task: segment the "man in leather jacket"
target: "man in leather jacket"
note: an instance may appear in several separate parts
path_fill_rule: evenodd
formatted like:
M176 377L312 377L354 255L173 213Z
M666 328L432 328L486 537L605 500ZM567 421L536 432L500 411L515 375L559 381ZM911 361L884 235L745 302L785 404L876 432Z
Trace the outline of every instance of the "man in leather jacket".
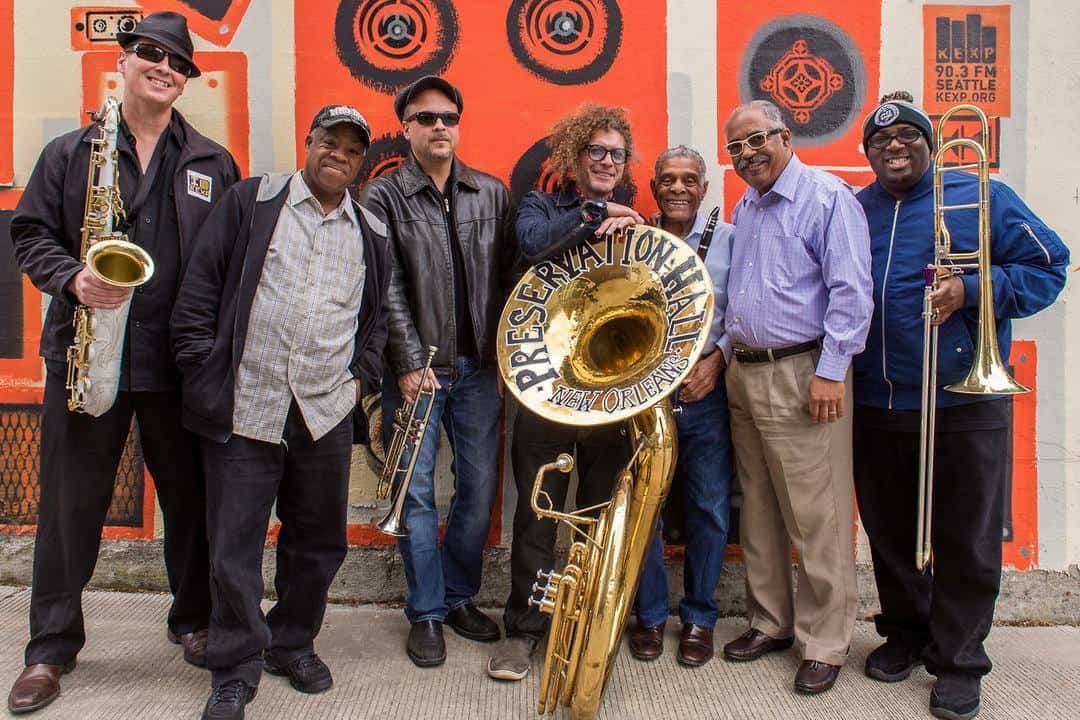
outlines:
M494 338L514 257L509 192L499 179L466 166L455 154L463 102L460 91L444 79L427 75L402 90L393 104L412 151L405 165L372 181L364 191L363 204L387 224L391 273L388 295L388 370L383 377L382 416L390 419L403 401L413 403L421 386L434 392L431 421L415 452L419 453L405 505L404 518L409 534L398 541L408 586L405 613L412 626L406 647L408 656L420 667L437 666L445 661L444 622L468 639L490 642L499 639L499 627L472 603L481 583L482 556L497 488L497 460L502 402L495 364ZM444 426L454 457L455 490L440 547L434 481L438 423ZM422 378L428 346L436 347L431 374ZM392 422L384 422L384 440L389 448Z

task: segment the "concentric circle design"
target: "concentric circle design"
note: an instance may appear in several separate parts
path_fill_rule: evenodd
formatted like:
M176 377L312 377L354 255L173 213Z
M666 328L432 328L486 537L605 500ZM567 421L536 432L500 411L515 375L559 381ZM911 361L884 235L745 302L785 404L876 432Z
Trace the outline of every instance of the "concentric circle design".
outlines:
M507 15L507 35L513 54L523 66L538 77L559 85L585 84L596 80L609 70L618 52L622 35L622 14L616 0L513 0Z
M510 190L513 201L516 205L529 191L538 190L548 193L557 191L560 181L560 176L549 169L547 161L550 155L550 151L547 144L549 138L543 137L534 143L516 162L510 175Z
M530 191L536 190L546 193L558 193L562 180L562 176L548 167L550 152L547 135L534 142L514 164L510 178L510 188L512 199L515 205ZM632 207L636 195L637 187L632 183L616 187L612 195L612 201Z
M809 15L793 15L775 19L763 25L752 37L744 52L739 74L740 101L745 102L757 99L770 100L779 106L796 146L824 146L844 136L858 119L858 115L866 99L867 88L865 62L858 46L844 30L825 18Z
M401 166L409 156L410 148L408 142L400 132L394 135L386 134L381 136L374 140L365 156L357 175L356 184L361 188L372 180Z
M447 67L456 48L458 33L457 17L450 0L341 0L335 22L335 37L339 58L355 78L380 92L392 93L426 74L441 74Z

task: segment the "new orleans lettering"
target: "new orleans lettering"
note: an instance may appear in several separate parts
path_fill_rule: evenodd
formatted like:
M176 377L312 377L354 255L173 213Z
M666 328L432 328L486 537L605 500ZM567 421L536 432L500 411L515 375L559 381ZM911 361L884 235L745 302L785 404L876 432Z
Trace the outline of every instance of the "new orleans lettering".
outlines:
M567 386L560 386L555 389L550 399L551 403L559 406L566 407L579 412L587 412L591 410L593 405L603 391L599 390L593 390L589 391L573 389Z
M644 406L663 393L680 375L688 367L688 358L669 355L650 374L635 384L624 387L615 387L604 390L580 390L561 385L555 388L548 399L549 403L581 412L601 409L611 415L626 409Z

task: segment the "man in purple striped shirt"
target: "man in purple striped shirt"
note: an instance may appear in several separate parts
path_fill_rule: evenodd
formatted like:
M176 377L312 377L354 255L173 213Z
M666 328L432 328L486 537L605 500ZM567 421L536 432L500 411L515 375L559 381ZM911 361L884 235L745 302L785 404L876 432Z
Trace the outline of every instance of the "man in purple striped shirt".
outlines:
M864 214L850 187L834 176L802 164L791 148L791 136L776 105L760 99L735 108L724 128L736 173L750 186L734 210L735 231L724 326L733 343L735 360L726 375L737 468L743 491L740 538L746 563L750 630L723 648L726 659L746 662L797 643L803 660L794 680L796 691L817 694L831 688L847 655L857 607L854 555L853 482L849 474L835 472L830 461L835 444L851 442L834 424L843 414L845 379L853 355L862 351L873 308L868 229ZM793 597L789 544L794 544L800 560L797 597Z

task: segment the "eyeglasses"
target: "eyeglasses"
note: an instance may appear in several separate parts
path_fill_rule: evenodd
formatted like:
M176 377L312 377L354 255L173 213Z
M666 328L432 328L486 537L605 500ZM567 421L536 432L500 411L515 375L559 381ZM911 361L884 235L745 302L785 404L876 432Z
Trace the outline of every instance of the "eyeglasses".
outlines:
M405 118L405 122L414 121L420 125L426 127L433 127L439 119L445 127L454 127L459 124L461 115L456 112L441 112L419 111Z
M151 63L157 64L163 59L168 58L168 65L174 71L189 78L194 66L190 62L176 54L165 50L157 46L139 42L133 45L129 50L141 59Z
M725 149L730 156L735 157L741 155L747 147L751 150L759 150L765 146L769 137L783 131L784 127L778 127L770 130L757 132L752 134L741 140L734 140L726 144Z
M919 140L922 136L922 132L916 128L913 127L901 128L896 134L887 134L883 131L880 131L871 136L867 142L868 146L879 150L887 147L894 139L898 141L903 145L909 145Z
M610 153L612 162L617 165L625 164L627 160L627 151L623 148L609 148L596 144L588 144L584 149L590 159L597 162L603 161Z

